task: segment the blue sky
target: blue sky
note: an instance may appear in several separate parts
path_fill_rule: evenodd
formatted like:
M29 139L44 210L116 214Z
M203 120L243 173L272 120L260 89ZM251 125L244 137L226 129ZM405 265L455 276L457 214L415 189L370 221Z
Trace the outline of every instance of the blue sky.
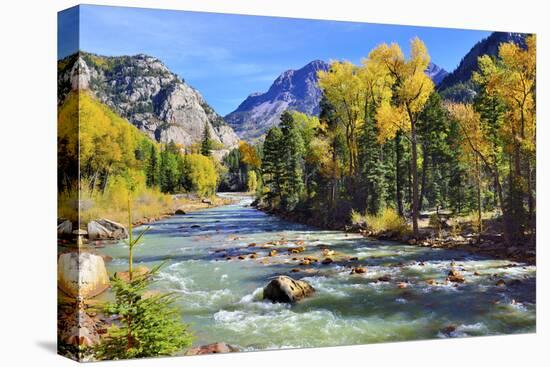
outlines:
M396 42L408 53L411 38L418 36L426 43L433 62L449 71L453 70L464 56L476 42L488 36L491 32L452 29L345 22L190 12L134 8L80 5L80 28L77 24L78 8L73 8L58 15L58 57L62 58L79 48L84 51L110 56L144 53L159 58L174 72L200 91L208 102L219 114L224 115L235 109L250 93L266 91L277 76L285 70L299 68L315 59L330 60L347 60L357 63L374 47L383 42Z

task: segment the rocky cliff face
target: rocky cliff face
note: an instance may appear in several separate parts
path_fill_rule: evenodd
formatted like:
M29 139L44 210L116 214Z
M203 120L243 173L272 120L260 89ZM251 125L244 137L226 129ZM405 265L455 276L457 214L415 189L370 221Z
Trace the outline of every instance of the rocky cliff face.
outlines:
M136 56L106 57L82 52L78 55L74 55L59 61L58 77L59 81L58 102L62 103L67 93L78 84L79 88L91 90L98 99L151 137L160 142L175 142L187 146L201 140L205 127L210 129L211 137L218 144L217 149L227 149L237 146L239 139L233 130L206 102L199 92L190 86L172 72L159 60L153 57L141 54Z
M225 116L225 120L237 133L242 139L253 140L264 134L269 128L278 124L280 116L284 110L293 110L315 115L319 115L319 103L322 93L317 85L317 70L328 70L329 64L323 61L317 60L309 63L300 69L296 70L288 70L284 72L276 79L267 92L263 93L254 93L250 95L240 104L236 110Z
M225 116L225 120L237 133L242 139L251 140L259 138L273 126L278 125L280 116L284 110L293 110L312 115L318 115L322 92L317 84L317 71L322 70L327 71L331 65L323 61L315 60L297 70L287 70L276 79L267 92L251 94L240 104L236 110ZM436 85L449 73L435 64L431 63L425 73L433 80Z

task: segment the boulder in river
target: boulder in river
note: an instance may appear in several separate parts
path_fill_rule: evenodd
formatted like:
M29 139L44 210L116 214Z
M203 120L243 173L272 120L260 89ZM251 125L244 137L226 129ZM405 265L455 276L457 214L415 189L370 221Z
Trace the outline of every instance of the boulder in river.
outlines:
M380 276L377 280L379 282L387 282L391 281L391 277L388 275L384 275Z
M186 355L190 356L195 355L213 354L222 353L239 352L238 348L223 342L214 343L200 346L192 348L187 351Z
M263 298L271 300L272 302L293 303L311 295L316 291L307 281L297 280L287 276L278 276L269 283L263 290Z
M187 213L183 210L185 209L180 208L176 209L176 210L174 214L177 215L184 215Z
M327 248L323 249L322 252L323 256L327 256L325 257L331 256L335 254L335 251L333 250L331 250Z
M363 274L367 272L367 269L363 267L360 266L352 268L350 274Z
M451 269L448 274L447 279L448 281L457 283L461 283L465 281L465 279L463 275L457 270L455 269Z
M126 228L121 224L107 219L101 219L94 221L90 221L87 226L88 238L91 240L117 240L124 239L128 238L128 232Z
M110 286L109 277L102 257L88 252L68 252L60 255L58 261L58 287L66 294L72 297L80 296L84 298L91 298L103 292Z
M327 257L323 259L321 263L324 265L327 265L332 263L333 261L333 259L329 257Z

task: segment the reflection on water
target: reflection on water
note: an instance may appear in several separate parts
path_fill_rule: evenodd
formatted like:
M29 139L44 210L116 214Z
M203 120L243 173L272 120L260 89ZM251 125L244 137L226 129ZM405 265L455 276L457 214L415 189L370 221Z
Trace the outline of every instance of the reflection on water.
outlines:
M289 347L308 347L419 339L535 332L535 267L504 260L496 260L455 250L433 249L393 243L367 240L358 235L335 231L327 231L285 221L249 207L250 200L244 197L241 203L173 217L154 224L135 253L135 263L151 267L161 261L168 261L154 287L182 294L179 301L184 321L190 325L196 336L195 345L221 341L249 350ZM317 291L314 296L295 305L275 304L262 301L262 289L272 276L284 274L309 281ZM106 265L113 272L127 267L127 247L122 243L100 249L114 259ZM334 262L329 265L316 264L302 267L293 259L308 256L322 258L321 251L326 245L335 251ZM452 263L465 275L466 282L458 285L444 282ZM280 241L272 247L280 250L277 257L267 257L270 247L248 246L252 243L260 245L271 241ZM306 251L297 255L289 255L285 249L305 245ZM350 265L367 267L366 274L350 274ZM495 284L501 278L507 283L504 288ZM390 281L378 281L383 276L389 277ZM301 272L290 272L295 268L300 268ZM358 257L351 263L348 257ZM257 258L249 258L255 252Z

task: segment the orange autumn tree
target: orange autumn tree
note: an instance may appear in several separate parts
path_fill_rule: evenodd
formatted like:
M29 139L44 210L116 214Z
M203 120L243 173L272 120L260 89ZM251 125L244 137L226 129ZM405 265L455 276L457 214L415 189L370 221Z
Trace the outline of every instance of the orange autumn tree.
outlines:
M398 44L383 44L374 49L369 55L369 62L386 70L393 79L391 83L386 85L384 96L376 110L376 118L379 135L378 139L382 142L394 138L399 131L409 140L411 147L412 193L412 212L413 234L418 237L419 195L418 168L417 164L418 158L417 145L418 139L416 127L419 116L434 89L434 85L430 78L424 72L429 65L430 59L426 46L418 37L411 41L411 51L409 59L405 57Z

